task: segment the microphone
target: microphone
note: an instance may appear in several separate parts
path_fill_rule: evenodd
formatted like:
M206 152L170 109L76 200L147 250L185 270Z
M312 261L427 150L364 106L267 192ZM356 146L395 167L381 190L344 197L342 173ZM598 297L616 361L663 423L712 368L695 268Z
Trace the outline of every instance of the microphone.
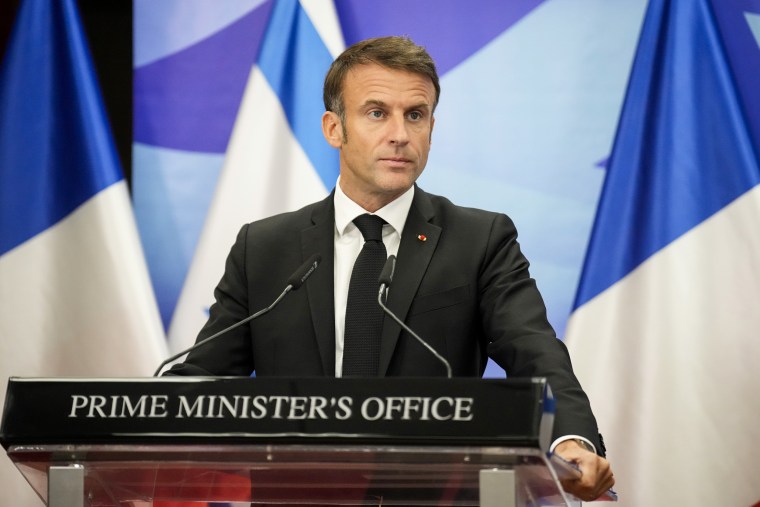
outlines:
M434 355L446 368L448 378L452 378L452 370L449 362L430 345L410 328L394 314L391 310L387 308L383 301L383 297L387 295L387 290L390 286L395 271L396 255L390 255L387 260L380 274L379 281L380 286L378 296L378 302L384 312L388 315L407 332L411 335L422 345Z
M157 377L161 371L166 365L182 356L238 327L255 319L267 313L275 307L290 291L299 289L317 268L321 260L321 255L317 254L313 254L288 279L288 284L271 305L249 316L210 336L180 352L168 358L159 365L153 376Z
M390 255L386 261L379 277L380 291L381 294L385 294L386 290L390 285L395 271L395 267L396 259L395 255Z

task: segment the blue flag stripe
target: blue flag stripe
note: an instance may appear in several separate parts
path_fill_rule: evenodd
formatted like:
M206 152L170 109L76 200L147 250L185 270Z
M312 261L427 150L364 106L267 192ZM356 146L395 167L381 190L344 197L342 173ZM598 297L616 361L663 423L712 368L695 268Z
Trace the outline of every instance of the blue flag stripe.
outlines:
M708 0L689 2L654 0L649 5L630 81L575 304L577 308L625 276L652 255L721 209L760 182L757 153L752 143Z
M332 61L332 57L306 13L297 0L279 0L275 4L263 42L258 64L282 104L292 130L327 189L332 188L338 176L338 152L328 145L321 133L321 117L324 111L321 93L324 76Z
M105 128L107 124L91 61L74 0L26 0L21 7L0 73L0 204L0 255L15 247L55 224L95 194L122 178L112 139Z

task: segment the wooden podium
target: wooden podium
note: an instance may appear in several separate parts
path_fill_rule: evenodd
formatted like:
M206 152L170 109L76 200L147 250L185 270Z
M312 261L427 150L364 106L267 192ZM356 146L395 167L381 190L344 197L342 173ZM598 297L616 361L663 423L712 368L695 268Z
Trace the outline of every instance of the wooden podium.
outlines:
M231 502L235 505L477 505L492 507L574 505L559 486L558 475L563 473L546 455L554 404L544 379L475 380L471 379L389 378L382 379L165 377L156 379L10 379L0 436L10 458L44 502L51 507L114 507L159 505L161 501L188 502Z

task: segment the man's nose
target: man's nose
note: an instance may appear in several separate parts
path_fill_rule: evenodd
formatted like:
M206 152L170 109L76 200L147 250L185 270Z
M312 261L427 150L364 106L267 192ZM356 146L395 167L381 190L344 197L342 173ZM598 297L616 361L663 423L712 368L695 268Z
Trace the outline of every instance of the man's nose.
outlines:
M408 143L409 139L408 126L404 115L394 115L389 122L389 130L388 134L389 140L392 144L404 144Z

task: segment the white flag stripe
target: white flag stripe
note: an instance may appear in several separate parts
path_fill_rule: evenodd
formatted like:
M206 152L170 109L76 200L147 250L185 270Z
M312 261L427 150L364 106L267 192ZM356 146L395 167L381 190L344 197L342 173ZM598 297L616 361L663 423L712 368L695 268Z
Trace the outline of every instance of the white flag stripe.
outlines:
M5 314L15 317L0 320L0 358L3 374L24 376L91 375L128 376L149 375L166 352L163 332L133 218L125 184L123 180L97 194L63 220L0 258L0 306ZM17 350L23 344L23 354Z
M332 1L316 0L300 0L301 5L307 14L323 42L334 59L346 48L334 3Z
M149 375L166 355L165 338L142 254L125 184L123 180L96 194L60 222L0 257L0 307L7 318L0 319L0 370L4 376L49 377L68 376L89 377L140 376ZM4 457L0 466L0 490L9 505L42 507L43 503L8 458ZM4 406L5 387L0 392L0 406Z
M758 48L760 48L760 14L753 13L749 12L745 12L745 17L752 33L758 45Z
M760 484L756 480L760 453L760 426L756 393L760 391L757 362L760 357L760 272L757 255L760 250L760 186L753 189L646 261L643 265L572 314L568 328L569 346L578 376L589 395L608 446L623 506L658 505L752 505L760 499Z
M259 69L255 66L251 73L232 134L225 161L203 231L170 328L169 337L171 351L178 351L191 345L207 318L205 310L213 303L213 291L223 273L225 260L240 228L244 223L282 212L294 210L325 197L327 190L298 142L293 136L278 98ZM320 126L316 118L315 129Z

